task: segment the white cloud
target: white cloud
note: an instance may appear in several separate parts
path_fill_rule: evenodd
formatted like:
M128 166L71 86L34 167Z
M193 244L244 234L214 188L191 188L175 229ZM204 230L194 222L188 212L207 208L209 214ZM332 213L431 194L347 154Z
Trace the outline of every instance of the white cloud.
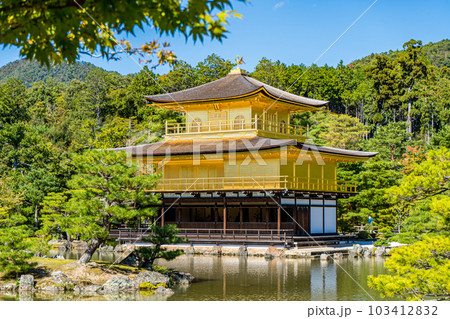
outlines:
M276 10L280 8L285 5L285 2L283 1L276 3L273 8Z

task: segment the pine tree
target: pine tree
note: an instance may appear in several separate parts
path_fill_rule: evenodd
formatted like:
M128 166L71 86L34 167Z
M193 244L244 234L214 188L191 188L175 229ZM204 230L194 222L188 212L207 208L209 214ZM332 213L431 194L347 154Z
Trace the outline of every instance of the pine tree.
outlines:
M29 270L34 265L27 261L33 254L31 250L33 246L33 242L31 238L32 234L31 230L26 224L27 219L17 209L22 202L22 198L21 194L17 194L12 191L10 185L10 178L0 178L0 267L4 275L18 275Z
M419 81L427 77L428 68L427 64L429 64L422 49L422 42L420 41L411 40L403 45L404 51L400 52L396 60L401 81L401 94L400 101L407 103L407 114L406 118L407 126L407 132L412 134L412 121L413 105L416 100L423 94L420 89Z
M127 154L123 152L90 150L81 155L74 155L73 163L79 171L68 183L70 190L71 197L65 206L65 212L58 220L62 230L73 236L78 236L82 239L89 240L89 246L78 262L84 264L88 262L98 247L108 239L109 230L113 223L120 223L139 218L151 218L155 213L155 209L150 206L158 203L157 196L146 191L153 189L159 177L158 175L140 175L138 166L127 159Z
M422 300L431 298L439 300L450 300L450 238L447 236L436 236L438 237L427 238L412 245L403 247L395 248L389 258L385 263L385 267L389 269L392 275L368 276L368 286L379 291L380 291L382 296L398 296L410 300Z
M149 236L143 238L143 242L148 242L153 245L149 247L146 246L136 249L136 253L139 261L139 267L147 268L151 267L156 259L161 258L167 260L172 260L183 253L183 251L179 249L167 251L167 249L162 247L162 245L175 244L185 242L187 238L178 237L177 234L180 231L173 225L165 225L162 227L154 225L150 228Z

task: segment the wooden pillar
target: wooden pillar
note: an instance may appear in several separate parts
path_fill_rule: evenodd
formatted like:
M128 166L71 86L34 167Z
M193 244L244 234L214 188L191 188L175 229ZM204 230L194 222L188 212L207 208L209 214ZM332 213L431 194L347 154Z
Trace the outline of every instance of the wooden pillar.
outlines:
M268 203L266 203L265 212L266 230L267 229L269 229L269 210Z
M176 213L177 227L179 227L180 229L181 221L181 209L179 205L178 205L176 209Z
M223 209L223 228L224 234L226 233L227 219L227 208L226 201L224 198Z
M308 213L307 221L308 219L307 226L305 226L303 227L307 227L308 233L311 234L311 224L312 220L311 215L311 194L309 194L308 198L309 202L308 206L308 210L307 215Z
M216 229L219 221L218 208L217 203L216 201L214 208L214 217L215 227Z
M243 227L243 210L242 203L240 203L239 211L240 225L240 229L244 228Z
M277 214L277 226L278 234L280 234L281 224L281 207L282 206L278 205Z
M164 224L165 218L164 220L165 211L164 206L162 206L161 211L161 227L165 226L164 225Z

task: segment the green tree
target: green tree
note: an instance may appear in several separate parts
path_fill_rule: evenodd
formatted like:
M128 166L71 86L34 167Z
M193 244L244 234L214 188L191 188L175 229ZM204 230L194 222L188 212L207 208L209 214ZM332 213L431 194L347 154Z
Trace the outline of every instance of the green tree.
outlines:
M206 37L220 40L225 37L227 23L230 16L240 16L234 11L226 9L231 8L231 0L191 0L187 3L176 0L133 1L119 2L113 5L107 0L66 1L52 0L23 2L18 0L9 0L0 2L0 25L1 43L6 46L10 45L20 48L20 55L30 59L34 59L49 66L51 62L60 62L64 60L73 63L84 53L109 59L117 59L119 53L141 53L144 59L148 59L147 55L157 54L159 62L173 61L174 56L166 49L168 44L155 41L144 44L140 47L134 47L127 41L116 42L113 34L134 34L135 27L142 29L146 26L154 28L158 33L172 35L179 32L189 38L202 41Z
M68 229L72 226L70 217L71 217L70 212L66 211L65 206L68 200L68 194L61 192L59 193L48 193L45 197L42 202L42 213L41 220L42 224L40 229L37 232L37 234L47 236L57 236L61 238L66 234L63 230ZM69 241L71 236L68 236Z
M363 163L345 164L338 165L338 179L349 180L355 180L358 184L358 194L347 199L343 199L339 201L339 208L340 222L346 224L350 223L354 225L363 223L367 223L369 214L374 218L374 225L385 235L391 235L391 230L406 218L404 213L396 211L386 211L389 207L385 197L386 191L391 187L400 183L402 178L401 171L402 167L399 162L406 150L408 142L408 135L406 132L404 123L398 122L396 123L391 123L386 126L379 126L373 137L361 144L363 150L380 152L375 157Z
M166 92L174 92L184 90L190 88L195 87L197 82L196 73L196 69L186 62L184 61L178 61L173 67L171 71L165 75L161 76L160 80L162 86ZM153 94L152 92L147 92L146 95Z
M37 166L53 165L52 162L53 157L52 154L52 144L41 134L36 127L30 126L24 123L14 123L12 124L5 124L0 132L0 149L1 161L6 165L10 167L14 170L24 171Z
M278 61L274 62L264 57L258 62L254 70L251 74L251 76L260 81L267 84L272 86L283 90L287 89L289 85L287 81L287 74L286 76L287 69L286 65L278 60Z
M416 201L442 194L446 194L450 189L450 150L443 147L436 150L431 150L426 154L426 159L416 164L411 172L404 176L401 186L393 187L390 191L393 197L398 200L412 203Z
M108 103L108 95L109 91L113 88L114 84L114 77L110 75L107 71L100 69L96 69L91 71L86 79L86 86L85 95L86 93L88 111L93 113L95 117L96 121L96 128L100 128L104 119L105 113Z
M406 123L400 122L390 123L385 126L378 127L372 139L370 139L366 142L364 147L367 151L374 150L378 151L380 153L376 158L390 161L394 168L395 162L401 159L406 150L410 134L406 133Z
M31 239L32 232L26 224L26 217L19 213L18 208L22 201L21 194L16 194L11 188L11 179L6 177L0 178L0 269L2 269L4 275L18 275L29 270L34 265L27 260L34 254L30 251L34 244Z
M400 52L396 60L399 69L399 73L401 81L401 94L400 101L407 103L407 113L406 117L407 127L407 132L412 134L412 121L413 105L423 93L419 88L418 82L427 77L428 68L427 66L428 62L422 49L422 41L416 41L412 39L403 45L404 51Z
M435 136L434 135L431 141L432 146L433 146L437 148L442 147L450 148L450 125L446 125L448 126L444 126Z
M139 268L149 268L153 265L155 260L159 258L162 258L166 260L172 260L183 253L183 251L179 249L169 251L165 248L162 247L162 245L176 244L181 243L186 241L186 239L176 235L180 231L173 225L165 225L162 227L155 225L150 227L149 237L143 237L143 241L153 244L149 247L145 246L136 249L137 259L138 257Z
M60 187L59 182L56 176L50 173L47 169L41 168L32 168L23 178L23 183L20 188L23 192L24 202L28 204L33 208L34 212L34 225L36 229L39 228L39 219L41 204L45 196L49 193L58 191Z
M51 123L58 123L64 115L64 111L61 106L61 97L65 88L65 85L52 78L47 78L45 82L41 81L34 83L33 84L26 94L29 111L31 119L31 122L38 125L42 123L48 125Z
M379 291L380 291L382 296L398 296L410 300L422 300L431 298L439 300L446 300L450 299L450 238L446 236L435 236L437 237L426 238L409 246L400 247L393 250L391 255L385 263L385 266L393 275L368 276L368 286Z
M198 63L196 67L196 73L195 78L196 76L197 81L196 85L201 85L221 78L226 76L235 64L228 60L226 60L213 53L205 58L203 61Z
M444 207L450 203L448 199L450 192L450 150L445 148L441 148L436 150L430 150L424 158L416 156L411 159L407 164L408 169L404 171L404 176L400 185L387 189L385 197L390 206L386 211L394 211L407 217L404 221L405 232L402 235L400 225L398 228L400 234L393 238L406 242L410 242L431 233L438 234L449 233L449 228L450 210Z
M369 132L366 126L360 122L357 118L342 114L338 115L328 114L324 121L316 124L326 129L318 135L320 138L326 141L326 145L328 146L346 149L356 149L365 135Z
M78 262L84 264L88 262L98 247L106 241L109 235L109 230L112 224L144 217L152 217L155 213L154 209L148 206L158 203L157 196L149 193L145 190L153 189L159 176L155 175L140 175L138 166L127 160L126 152L98 151L86 151L81 155L74 155L73 162L78 171L68 183L71 196L65 207L65 212L59 225L70 224L66 229L60 229L72 236L76 236L89 241L89 246Z
M28 112L26 103L26 88L21 81L14 79L10 79L4 84L0 84L0 128L5 124L12 124L16 122L24 121L28 119Z
M396 115L398 118L398 73L395 69L395 61L384 55L376 55L374 60L371 65L367 66L364 71L368 79L371 81L373 89L373 103L370 110L369 110L372 123L376 123L377 124L382 123L387 120L384 114L387 111L391 111L392 115L392 121L396 123Z

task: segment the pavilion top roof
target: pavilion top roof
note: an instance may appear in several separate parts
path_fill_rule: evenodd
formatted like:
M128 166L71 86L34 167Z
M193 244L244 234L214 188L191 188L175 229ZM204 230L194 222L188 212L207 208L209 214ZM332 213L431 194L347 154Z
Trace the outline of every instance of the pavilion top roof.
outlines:
M221 100L237 98L252 95L261 92L272 99L296 105L300 105L314 107L322 107L329 102L304 97L289 93L259 81L249 76L243 71L239 69L234 69L226 76L222 78L193 88L171 93L155 95L147 95L143 97L149 101L160 104L169 103L196 102L211 102Z

